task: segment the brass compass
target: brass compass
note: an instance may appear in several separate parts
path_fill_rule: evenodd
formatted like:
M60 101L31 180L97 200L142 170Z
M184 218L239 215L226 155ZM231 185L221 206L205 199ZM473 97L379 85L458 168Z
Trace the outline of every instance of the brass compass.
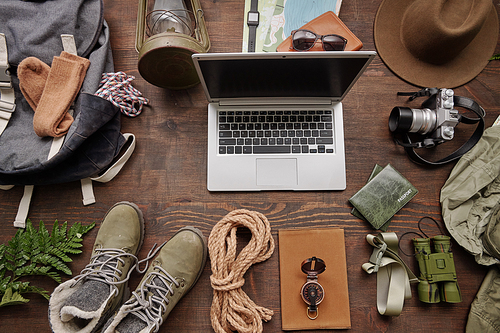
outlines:
M304 284L301 289L301 296L304 301L308 306L306 312L309 319L313 320L318 317L318 306L324 298L324 290L322 286L318 283L318 275L325 271L326 267L325 262L321 259L313 256L312 258L309 258L303 261L301 265L301 269L307 276L307 280Z

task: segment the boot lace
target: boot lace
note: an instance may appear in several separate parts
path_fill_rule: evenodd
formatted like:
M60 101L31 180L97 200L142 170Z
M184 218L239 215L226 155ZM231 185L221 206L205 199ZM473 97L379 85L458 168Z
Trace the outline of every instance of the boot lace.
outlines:
M81 272L80 274L74 277L75 282L71 286L71 288L80 282L90 280L102 282L108 284L110 287L110 292L117 296L119 292L117 285L127 282L130 278L132 272L136 270L141 274L147 270L149 261L161 248L164 244L157 248L155 243L149 252L145 259L139 260L136 256L121 249L111 248L101 248L95 249L96 254L91 257L90 262ZM122 271L119 267L118 269L119 264L124 265L126 258L132 258L133 263L130 267L125 278L121 279ZM146 262L145 269L140 269L140 265L144 262Z
M170 275L166 270L159 266L156 266L154 270L148 274L147 278L143 279L141 286L137 289L139 292L133 290L131 299L125 303L131 307L124 312L133 314L146 323L148 327L156 326L154 332L158 332L159 329L163 322L162 314L167 310L167 306L169 303L169 295L174 295L174 291L173 286L178 287L180 286L180 282Z

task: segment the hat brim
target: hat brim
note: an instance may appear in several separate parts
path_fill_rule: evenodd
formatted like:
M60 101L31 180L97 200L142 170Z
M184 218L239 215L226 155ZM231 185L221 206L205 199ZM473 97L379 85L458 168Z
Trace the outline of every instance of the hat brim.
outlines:
M492 2L491 11L482 28L475 38L457 57L443 65L434 65L418 59L405 48L400 36L400 29L403 16L408 6L412 4L414 0L383 0L377 11L374 23L374 41L378 54L389 69L402 79L412 84L422 87L455 88L468 82L477 76L484 68L493 54L497 45L499 30L499 22L496 10Z

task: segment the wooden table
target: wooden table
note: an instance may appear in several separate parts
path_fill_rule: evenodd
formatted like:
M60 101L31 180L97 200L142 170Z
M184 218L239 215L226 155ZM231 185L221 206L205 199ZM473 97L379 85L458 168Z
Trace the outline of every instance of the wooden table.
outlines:
M366 181L375 164L385 165L389 162L417 187L419 194L395 216L389 230L401 235L409 231L418 231L417 222L421 217L430 216L441 222L440 190L454 165L429 168L413 164L400 148L393 143L388 127L388 117L392 107L406 103L406 99L396 96L397 91L417 91L415 87L396 77L377 56L344 100L344 118L347 176L347 190L341 191L279 192L209 192L206 187L207 115L207 101L200 85L187 90L173 91L158 88L143 80L137 70L137 54L134 47L137 1L125 0L105 0L105 17L110 27L115 69L137 77L133 84L152 102L138 118L122 117L122 131L134 133L138 139L136 151L121 173L110 183L94 185L97 203L86 207L82 205L79 183L35 187L29 218L36 223L41 220L50 225L56 220L88 224L95 221L98 225L84 239L84 253L75 257L70 266L75 275L88 263L91 249L102 217L114 203L124 200L135 202L143 210L146 221L146 238L139 257L143 259L154 243L161 243L182 226L193 225L199 228L208 236L214 225L231 210L242 208L258 211L266 215L270 222L275 242L280 228L336 227L345 229L348 278L352 328L351 332L385 331L396 332L460 332L465 328L470 307L487 269L476 264L472 256L456 244L453 248L458 278L463 297L462 303L428 305L419 301L413 285L413 299L406 301L401 316L392 318L379 315L376 308L376 277L363 272L361 265L367 261L373 249L364 241L367 234L376 232L366 223L351 215L348 200ZM212 45L210 52L241 52L244 9L244 0L201 0ZM208 332L212 330L209 316L212 297L210 264L206 265L200 280L194 288L176 307L159 332ZM251 267L246 274L244 289L257 304L275 310L272 320L264 325L264 332L281 332L279 285L279 257L277 248L269 260ZM46 300L36 295L26 295L32 300L26 305L0 308L0 332L50 332ZM456 94L473 98L487 111L486 125L490 127L500 112L500 61L493 61L471 82L454 90ZM363 50L375 50L373 39L373 22L380 0L368 1L344 0L339 16L364 44ZM17 188L0 193L0 243L6 243L17 231L12 225L23 189ZM438 151L441 155L461 145L470 133L464 124L455 140L440 147ZM35 280L37 284L52 291L56 283L44 278ZM415 273L419 271L416 259L403 256ZM410 237L401 241L405 253L411 253ZM132 274L131 285L134 289L140 280L139 274ZM438 232L430 223L425 229L432 235ZM250 237L242 231L242 242ZM498 11L500 2L494 0ZM500 53L500 43L495 52Z

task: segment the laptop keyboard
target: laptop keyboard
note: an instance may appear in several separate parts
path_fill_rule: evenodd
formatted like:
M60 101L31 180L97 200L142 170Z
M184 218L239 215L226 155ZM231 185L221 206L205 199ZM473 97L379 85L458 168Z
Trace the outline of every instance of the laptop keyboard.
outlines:
M333 117L332 110L294 110L290 111L218 111L219 154L297 154L334 153L333 124Z

